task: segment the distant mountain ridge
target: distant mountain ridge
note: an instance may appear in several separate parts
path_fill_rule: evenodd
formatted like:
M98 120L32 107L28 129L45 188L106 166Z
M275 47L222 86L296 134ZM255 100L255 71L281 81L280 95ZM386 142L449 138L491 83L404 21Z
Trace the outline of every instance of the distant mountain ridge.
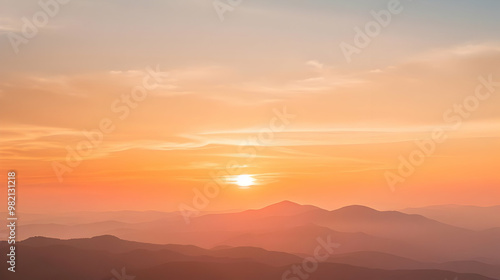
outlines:
M476 230L485 230L493 228L500 228L500 206L490 206L486 207L454 205L435 205L437 206L432 206L417 208L407 208L400 211L402 212L412 214L417 214L425 216L438 221L459 227Z
M127 223L114 221L69 225L27 225L20 223L19 239L37 235L60 238L84 238L100 235L112 235L123 239L147 243L195 245L204 248L227 246L238 247L247 246L298 254L310 254L316 237L330 235L342 245L337 253L349 253L363 251L375 251L425 262L478 261L483 263L496 264L500 263L500 235L498 230L492 229L484 231L471 230L442 223L417 214L409 214L396 211L379 211L365 206L353 205L330 211L309 205L301 205L287 200L263 208L232 213L209 214L192 218L190 224L186 224L182 216L162 215L161 219L135 223Z

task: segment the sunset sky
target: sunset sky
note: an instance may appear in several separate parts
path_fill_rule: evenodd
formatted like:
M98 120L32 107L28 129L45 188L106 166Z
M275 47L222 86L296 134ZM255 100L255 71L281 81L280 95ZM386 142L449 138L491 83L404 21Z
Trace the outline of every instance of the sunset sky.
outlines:
M356 27L362 27L373 18L369 11L386 9L389 1L265 0L244 0L220 20L211 0L121 1L73 0L61 6L59 12L15 53L8 36L22 34L23 20L42 10L36 1L1 0L0 10L0 169L4 182L7 170L17 170L19 209L29 212L136 210L176 211L181 203L192 204L195 189L203 190L214 172L220 179L228 164L237 163L241 174L251 175L256 183L246 189L234 185L234 179L213 198L205 211L254 208L285 200L332 209L351 204L362 204L383 210L440 204L500 205L498 163L500 156L500 2L495 0L401 1L402 11L348 63L339 46L343 42L353 44ZM384 174L397 171L400 156L406 157L416 150L415 140L427 139L435 129L443 129L447 137L414 173L392 190ZM85 138L84 131L97 130L103 119L111 120L115 127L78 165L58 179L53 167L66 162L67 146L73 149ZM153 70L159 67L161 82L122 119L112 105L142 83L148 67ZM480 83L479 77L490 78L496 83L488 98L479 102L474 110L460 117L461 125L455 126L458 114L448 111L474 95ZM257 139L283 109L290 115L281 131L274 131L270 140L255 147Z

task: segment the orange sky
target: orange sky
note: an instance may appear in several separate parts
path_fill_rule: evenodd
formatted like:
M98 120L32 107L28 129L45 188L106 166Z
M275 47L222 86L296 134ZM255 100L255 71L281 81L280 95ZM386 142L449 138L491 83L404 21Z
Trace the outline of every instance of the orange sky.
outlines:
M2 57L11 67L2 66L0 82L0 168L4 179L7 170L14 169L18 174L19 207L24 211L135 210L178 210L181 204L192 205L195 189L202 190L214 177L226 179L227 164L238 167L238 174L251 174L257 183L246 190L230 183L209 201L206 211L253 208L287 199L331 209L350 204L362 204L381 209L394 209L435 204L491 205L500 203L500 180L497 169L500 152L500 85L500 41L486 31L474 38L464 29L463 37L442 41L435 37L430 25L424 30L431 36L413 45L407 33L394 23L352 63L347 63L339 53L338 42L348 40L354 24L363 24L372 7L358 8L359 17L345 15L335 19L348 27L331 26L332 37L327 36L328 28L307 33L330 19L319 11L292 11L277 13L275 8L265 11L277 17L264 16L269 28L251 18L260 15L250 4L237 11L241 15L220 23L215 16L192 3L178 8L204 16L191 20L175 16L164 19L151 7L142 7L140 12L151 13L151 19L139 18L126 22L109 15L123 26L106 23L104 12L112 8L103 4L99 13L76 0L15 56L6 42L2 42ZM406 158L419 147L414 142L429 138L435 129L443 129L446 137L415 171L392 189L386 180L387 172L397 174L401 156ZM67 165L68 148L86 153L76 147L87 139L84 132L98 130L103 122L114 127L74 168ZM142 101L125 101L137 87L143 87L149 66L158 82ZM490 95L461 116L454 106L472 98L482 84L481 93ZM304 26L305 30L287 31L282 22L294 22L301 13L318 21ZM16 30L19 26L17 11L6 10L1 30ZM399 24L420 30L407 16ZM22 5L21 10L29 15L36 7ZM479 78L492 79L494 87L488 88ZM96 18L88 27L81 27L78 22ZM129 28L129 38L122 33L122 28ZM279 33L280 41L272 40ZM239 38L243 31L248 37Z

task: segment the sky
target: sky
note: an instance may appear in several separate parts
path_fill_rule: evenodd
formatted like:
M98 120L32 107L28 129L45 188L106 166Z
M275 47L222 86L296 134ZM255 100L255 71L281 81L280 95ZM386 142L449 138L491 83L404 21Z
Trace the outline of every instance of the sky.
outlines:
M500 2L493 0L463 1L380 1L274 0L211 1L207 0L130 1L53 0L48 12L35 1L0 0L0 171L5 181L7 170L16 170L21 210L29 212L140 210L177 211L182 204L203 211L257 208L285 199L332 209L352 204L361 204L384 210L440 204L500 205L500 178L496 169L500 153L500 39L498 31ZM374 23L374 14L388 14L390 18L369 36L356 33ZM250 175L255 183L246 188L234 184L238 174ZM357 50L346 57L345 45ZM390 5L397 5L397 12L390 12ZM206 191L222 180L212 193ZM141 99L129 99L140 92ZM369 43L357 44L364 37ZM36 32L26 26L35 24Z

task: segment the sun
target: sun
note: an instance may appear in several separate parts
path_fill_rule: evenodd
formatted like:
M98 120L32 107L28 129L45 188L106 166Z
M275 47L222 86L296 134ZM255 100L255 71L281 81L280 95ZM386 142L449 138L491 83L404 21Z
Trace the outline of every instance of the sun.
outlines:
M246 188L252 185L254 185L255 181L255 178L252 177L252 175L242 174L243 175L239 175L235 176L234 180L235 184L241 187Z

